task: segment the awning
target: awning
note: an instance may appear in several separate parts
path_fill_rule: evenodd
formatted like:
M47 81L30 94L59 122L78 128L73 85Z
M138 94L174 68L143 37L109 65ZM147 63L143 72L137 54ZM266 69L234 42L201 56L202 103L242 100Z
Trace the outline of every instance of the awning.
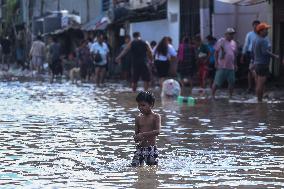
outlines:
M52 11L47 15L43 17L38 18L33 21L33 24L37 26L36 27L34 31L37 35L39 32L43 35L48 35L50 34L55 35L63 33L68 30L71 29L79 29L81 26L81 17L77 15L71 14L68 13L68 11L62 10L60 11Z
M217 0L221 2L228 3L237 5L241 5L246 6L258 4L263 3L268 1L266 0Z
M105 30L110 23L110 19L109 18L105 16L100 16L102 17L97 17L97 18L90 21L82 26L81 29L84 30L88 31L93 30Z
M109 22L105 21L103 22L101 22L97 23L94 29L95 30L105 30L109 24Z
M77 30L80 29L80 25L70 25L64 28L58 29L52 32L47 33L43 34L44 36L49 35L58 35L63 33L71 29Z

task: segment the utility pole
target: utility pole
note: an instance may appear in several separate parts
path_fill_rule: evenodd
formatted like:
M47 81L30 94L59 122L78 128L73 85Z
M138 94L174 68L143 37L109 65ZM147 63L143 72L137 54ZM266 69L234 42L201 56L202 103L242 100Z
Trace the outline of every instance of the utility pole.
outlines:
M41 0L40 9L40 16L43 16L44 6L44 0Z
M60 11L60 0L58 0L57 3L57 10Z
M90 1L88 0L86 0L86 4L87 8L86 6L87 10L87 12L86 19L88 23L90 20Z

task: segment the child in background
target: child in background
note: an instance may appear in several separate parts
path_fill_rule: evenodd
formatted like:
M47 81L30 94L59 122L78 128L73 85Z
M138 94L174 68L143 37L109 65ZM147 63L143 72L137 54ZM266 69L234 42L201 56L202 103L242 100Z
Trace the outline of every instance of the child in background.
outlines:
M206 86L206 81L208 73L208 68L209 62L210 52L206 44L203 43L200 35L199 34L195 36L195 42L197 50L197 57L198 72L200 83L201 88L205 88Z
M134 166L139 166L144 164L144 161L148 165L157 165L158 163L157 156L158 158L158 151L156 145L156 138L160 132L161 122L161 118L159 114L153 112L152 109L154 105L155 101L154 95L150 92L146 91L142 91L137 95L136 100L140 113L135 119L135 130L134 141L139 144L136 146L136 150L133 157L131 165Z
M195 48L192 42L193 41L190 41L189 37L185 36L181 44L179 45L178 54L178 71L180 75L180 81L183 88L188 82L190 85L190 94L193 87L193 78L196 71L196 53Z
M208 76L210 85L210 89L212 87L215 75L215 70L216 72L215 65L215 59L214 55L215 51L215 44L217 40L213 36L209 35L206 37L208 44L207 43L208 47L208 48L210 52L210 55L208 69Z

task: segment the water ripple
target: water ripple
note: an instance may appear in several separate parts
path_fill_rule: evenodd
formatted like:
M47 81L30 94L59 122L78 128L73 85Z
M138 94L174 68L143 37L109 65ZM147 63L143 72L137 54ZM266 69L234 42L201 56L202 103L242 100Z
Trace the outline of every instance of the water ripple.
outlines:
M196 106L179 105L174 101L160 99L158 93L154 111L162 114L162 124L161 133L158 139L158 146L160 151L159 166L133 168L128 166L135 150L135 145L133 140L134 128L134 117L138 112L134 94L121 84L108 83L106 88L97 88L90 84L83 84L79 86L68 84L50 84L43 82L0 82L0 129L0 182L1 188L103 188L196 188L200 187L217 188L284 188L284 177L283 173L284 165L283 142L284 135L283 116L284 107L282 102L262 104L248 103L241 99L234 102L221 99L213 102L203 98L198 99Z

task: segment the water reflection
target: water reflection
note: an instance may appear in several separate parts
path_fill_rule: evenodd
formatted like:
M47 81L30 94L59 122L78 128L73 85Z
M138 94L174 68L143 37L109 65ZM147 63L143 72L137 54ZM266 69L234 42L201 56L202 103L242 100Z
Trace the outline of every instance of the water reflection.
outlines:
M50 84L43 82L0 82L0 129L0 188L193 188L197 187L220 188L269 188L284 188L284 177L283 172L284 166L283 142L284 120L283 116L284 108L284 103L278 100L261 104L251 103L237 96L235 101L231 101L221 96L214 102L199 95L195 106L180 105L173 99L160 99L158 92L155 111L162 115L162 132L158 139L158 146L160 151L159 166L155 167L142 167L134 168L128 167L135 149L135 145L132 136L134 132L134 117L137 112L135 96L130 89L124 87L120 84L108 84L110 87L96 88L90 84L84 84L79 86L68 84Z
M134 184L133 187L139 189L147 189L149 188L154 189L158 187L160 183L157 174L158 167L156 166L151 166L153 167L147 166L143 167L140 167L136 168L137 174L137 179Z

